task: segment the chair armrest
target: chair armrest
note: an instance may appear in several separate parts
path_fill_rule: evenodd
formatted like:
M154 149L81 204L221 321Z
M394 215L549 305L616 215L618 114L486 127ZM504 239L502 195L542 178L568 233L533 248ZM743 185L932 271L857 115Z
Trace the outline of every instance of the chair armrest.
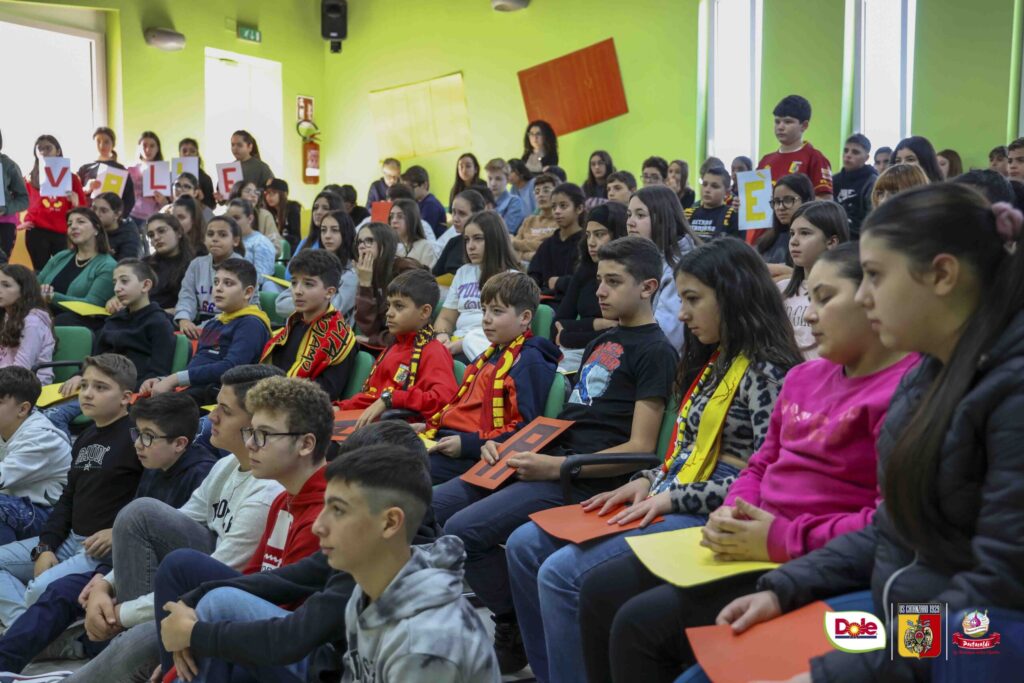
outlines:
M570 471L577 466L584 466L594 464L636 464L638 469L660 465L662 459L655 453L608 453L606 454L576 454L564 458L560 468L560 481L565 504L573 504L572 489L573 478Z
M34 373L43 368L68 367L74 366L80 368L84 361L78 360L68 360L66 361L54 361L36 364L30 369Z
M423 421L419 413L408 409L391 408L384 411L379 418L380 421L394 419L398 420L409 421L415 418L419 418L419 421Z

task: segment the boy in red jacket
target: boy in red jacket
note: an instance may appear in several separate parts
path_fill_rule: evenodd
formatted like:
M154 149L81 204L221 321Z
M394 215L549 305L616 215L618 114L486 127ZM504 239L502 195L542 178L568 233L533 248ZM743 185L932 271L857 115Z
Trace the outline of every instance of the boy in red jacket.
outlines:
M435 339L431 323L433 309L440 297L439 285L427 270L409 270L395 277L388 286L387 330L397 340L385 349L377 359L361 392L350 398L334 403L342 410L363 410L357 428L374 421L388 409L404 409L419 413L418 421L425 422L454 398L458 389L454 376L453 361L447 349Z
M333 428L333 412L327 393L314 383L300 378L271 377L262 381L247 393L245 400L246 410L252 414L251 426L241 430L250 458L250 464L255 477L277 480L286 488L271 504L262 538L243 574L274 570L291 564L311 555L319 549L319 541L311 529L323 506L325 487L324 466ZM190 633L197 619L194 611L177 601L179 594L175 577L184 569L192 576L203 574L208 581L239 576L238 572L196 550L182 549L168 554L161 563L154 583L156 616L164 644ZM172 652L175 665L195 675L194 661L186 647ZM299 605L300 599L288 608Z

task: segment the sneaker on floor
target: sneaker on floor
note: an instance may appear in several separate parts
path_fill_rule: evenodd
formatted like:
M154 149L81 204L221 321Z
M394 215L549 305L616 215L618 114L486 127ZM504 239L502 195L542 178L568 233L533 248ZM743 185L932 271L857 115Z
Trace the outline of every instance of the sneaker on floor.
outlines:
M506 675L515 673L525 668L528 662L518 624L516 620L499 619L492 617L495 621L494 640L494 647L499 665L500 673Z
M73 672L69 671L59 671L43 674L26 676L9 672L0 672L0 683L17 683L21 682L42 683L58 683L62 681L67 677L71 676Z
M82 660L87 658L81 639L85 635L84 620L80 620L70 626L38 655L32 661Z

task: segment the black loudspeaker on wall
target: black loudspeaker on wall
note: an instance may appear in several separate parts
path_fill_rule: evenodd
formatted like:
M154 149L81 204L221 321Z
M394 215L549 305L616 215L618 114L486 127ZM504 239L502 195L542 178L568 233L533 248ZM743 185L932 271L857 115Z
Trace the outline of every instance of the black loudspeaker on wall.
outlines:
M321 34L323 39L330 41L331 45L331 52L341 52L341 41L347 37L347 0L321 0Z

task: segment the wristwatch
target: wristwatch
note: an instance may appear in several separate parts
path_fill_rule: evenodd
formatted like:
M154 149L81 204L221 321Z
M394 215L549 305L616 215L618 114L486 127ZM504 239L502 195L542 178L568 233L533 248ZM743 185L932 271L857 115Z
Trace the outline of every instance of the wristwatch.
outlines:
M31 561L35 562L42 554L48 552L52 552L52 550L46 543L40 543L30 551L30 557Z
M384 404L386 409L392 409L392 397L393 393L391 389L387 389L381 392L381 399Z

